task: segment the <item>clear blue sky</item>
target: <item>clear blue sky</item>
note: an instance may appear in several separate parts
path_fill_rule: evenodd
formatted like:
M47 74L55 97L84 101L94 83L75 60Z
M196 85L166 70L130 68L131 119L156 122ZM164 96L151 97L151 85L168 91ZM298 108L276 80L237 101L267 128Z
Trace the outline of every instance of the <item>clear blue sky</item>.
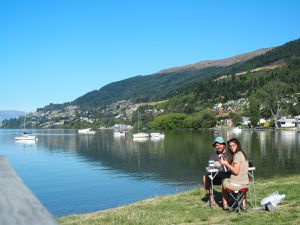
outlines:
M60 103L71 101L88 92L100 88L109 83L137 75L147 75L170 67L183 65L209 59L220 59L266 47L276 46L295 39L300 38L300 1L292 0L279 1L255 0L248 1L232 0L183 0L49 0L0 0L0 74L1 78L0 95L0 110L11 109L27 111L35 111L37 107L41 107L51 103Z

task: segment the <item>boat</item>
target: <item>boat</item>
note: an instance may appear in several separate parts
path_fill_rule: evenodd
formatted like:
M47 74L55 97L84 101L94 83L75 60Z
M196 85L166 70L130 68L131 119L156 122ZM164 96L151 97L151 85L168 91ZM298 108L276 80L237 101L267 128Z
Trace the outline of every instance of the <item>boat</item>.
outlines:
M156 132L157 133L150 133L151 138L161 138L161 139L165 138L165 134L164 133L160 133Z
M140 143L144 142L148 142L149 141L149 137L140 137L138 138L133 138L133 142L140 142Z
M85 129L80 129L78 130L78 134L95 134L96 132L92 130L90 129L92 128L87 128Z
M241 127L235 127L231 130L235 133L240 133L242 131Z
M149 138L149 134L148 133L140 132L139 131L139 124L140 120L139 116L140 118L139 111L138 109L138 127L137 125L138 129L138 133L133 134L133 138L135 139L142 138Z
M19 140L15 140L15 143L19 144L28 145L36 144L36 140L28 140L23 139Z
M148 135L150 134L141 132L139 133L133 134L133 138L147 138L150 136Z
M113 137L121 137L125 136L125 132L121 131L114 131L113 135L115 136Z
M15 139L17 141L36 141L39 139L36 136L32 135L28 132L27 133L25 126L26 128L26 116L24 116L23 132L22 135L16 136Z
M26 140L31 141L37 141L38 139L36 136L27 134L22 134L24 135L16 136L15 139L17 141L21 141L19 140L28 141Z

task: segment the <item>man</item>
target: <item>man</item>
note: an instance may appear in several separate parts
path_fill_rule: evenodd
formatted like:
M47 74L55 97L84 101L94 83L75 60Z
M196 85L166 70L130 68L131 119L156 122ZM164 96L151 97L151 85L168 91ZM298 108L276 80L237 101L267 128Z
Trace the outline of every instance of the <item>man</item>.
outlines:
M229 172L224 170L224 168L219 162L219 161L221 157L225 160L229 161L230 163L232 160L232 156L231 152L226 149L226 144L223 138L224 137L216 137L213 143L213 147L215 148L215 152L210 156L210 160L211 160L215 161L214 166L214 167L219 168L219 172L213 180L213 184L216 185L221 185L224 178L226 178L230 177L230 173ZM203 177L203 185L205 189L206 193L208 197L207 205L215 204L214 196L211 195L211 182L207 172Z

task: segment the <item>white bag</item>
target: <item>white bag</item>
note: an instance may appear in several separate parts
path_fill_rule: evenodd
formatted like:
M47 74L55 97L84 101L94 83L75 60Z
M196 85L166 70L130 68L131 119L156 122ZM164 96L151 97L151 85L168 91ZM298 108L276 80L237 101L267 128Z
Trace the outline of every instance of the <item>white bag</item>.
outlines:
M275 192L262 200L261 202L261 206L262 206L264 210L268 211L272 211L285 197L285 194L281 195L280 195L277 190L276 192Z

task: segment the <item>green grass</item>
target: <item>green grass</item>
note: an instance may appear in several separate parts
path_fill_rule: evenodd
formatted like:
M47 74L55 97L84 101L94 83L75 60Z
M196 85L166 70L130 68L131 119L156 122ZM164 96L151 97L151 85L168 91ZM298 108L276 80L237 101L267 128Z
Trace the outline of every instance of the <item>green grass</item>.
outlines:
M174 195L169 195L141 201L125 206L98 212L80 215L72 215L59 218L60 225L74 225L115 224L133 225L134 224L146 225L185 224L275 224L300 224L300 176L295 175L284 178L276 177L266 180L259 179L256 183L257 203L258 207L262 199L275 191L279 191L280 194L286 194L286 198L274 211L270 212L263 211L259 209L253 209L248 206L248 211L239 213L234 212L228 213L222 210L221 206L217 206L211 209L210 207L204 206L203 198L205 197L204 191L199 189L185 192Z

